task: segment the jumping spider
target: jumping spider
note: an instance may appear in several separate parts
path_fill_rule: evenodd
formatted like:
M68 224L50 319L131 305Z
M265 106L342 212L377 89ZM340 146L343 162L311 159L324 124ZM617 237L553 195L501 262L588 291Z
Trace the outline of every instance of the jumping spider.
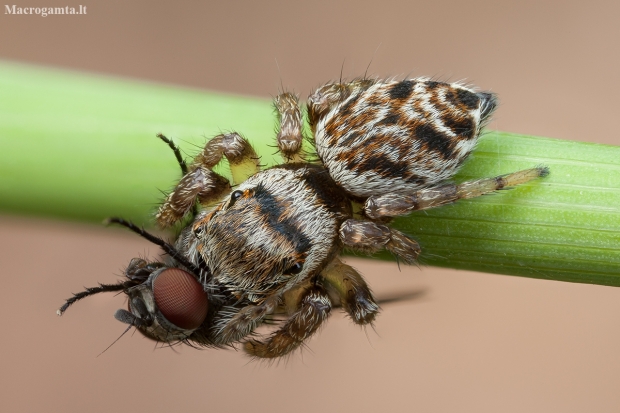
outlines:
M177 147L163 135L158 135L174 150L184 175L160 207L155 219L162 229L187 221L172 245L119 218L109 220L129 228L161 246L169 257L163 262L149 262L135 257L126 269L123 283L101 286L73 295L59 311L59 315L76 300L104 291L123 291L129 297L129 310L117 310L115 317L151 338L166 343L181 341L196 345L220 347L242 342L246 352L255 357L272 358L284 356L302 345L328 317L332 308L330 294L339 296L340 304L357 325L371 324L380 310L361 274L338 259L344 248L370 253L386 249L406 264L415 263L421 248L411 237L389 226L391 217L405 215L414 210L432 208L524 183L549 173L543 166L501 176L456 184L448 183L476 145L477 138L497 106L496 97L490 93L474 91L462 85L444 83L422 78L399 81L362 78L348 83L331 83L317 89L308 99L307 114L318 162L305 162L302 150L302 118L297 96L287 92L276 97L274 104L279 120L277 144L285 163L261 171L255 149L236 132L213 137L187 167ZM271 335L261 338L254 331L276 311L286 311L287 317ZM212 170L224 157L229 161L233 184Z

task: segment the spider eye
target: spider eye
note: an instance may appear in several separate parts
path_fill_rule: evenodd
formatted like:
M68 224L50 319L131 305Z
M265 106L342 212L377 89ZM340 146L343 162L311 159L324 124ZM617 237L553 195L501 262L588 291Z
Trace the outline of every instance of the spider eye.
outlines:
M294 264L285 271L284 270L284 274L289 275L299 274L303 269L303 262L297 262Z
M233 192L232 193L230 199L229 208L233 206L237 199L238 199L243 196L243 191L237 190Z
M197 227L196 226L193 230L194 235L196 238L201 239L204 235L204 229L202 225L201 225Z
M189 273L177 268L168 268L160 273L153 282L153 296L158 309L167 320L174 325L182 329L189 330L198 328L202 323L206 317L208 309L208 298L201 284Z

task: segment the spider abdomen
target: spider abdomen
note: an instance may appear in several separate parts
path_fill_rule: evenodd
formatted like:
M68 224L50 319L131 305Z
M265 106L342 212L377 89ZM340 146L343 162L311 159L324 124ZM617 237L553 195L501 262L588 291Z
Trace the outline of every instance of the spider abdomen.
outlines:
M495 108L497 99L491 93L477 93L458 84L451 84L422 79L377 82L366 89L358 91L332 108L317 124L315 138L317 153L334 180L353 196L361 198L398 191L409 192L436 184L451 178L475 146L480 130Z

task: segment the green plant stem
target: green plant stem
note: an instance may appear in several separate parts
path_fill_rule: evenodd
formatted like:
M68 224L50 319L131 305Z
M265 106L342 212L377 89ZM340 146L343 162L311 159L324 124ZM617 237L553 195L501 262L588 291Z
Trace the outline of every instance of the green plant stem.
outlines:
M234 130L244 134L255 146L264 164L271 165L281 162L274 147L274 118L270 103L265 100L212 93L162 85L0 62L0 143L0 211L100 222L108 216L120 216L148 226L157 204L179 177L179 168L170 149L154 136L160 132L174 139L189 157L203 145L206 139L224 130ZM550 176L512 190L413 214L395 220L395 226L417 239L423 248L421 262L431 265L557 280L620 286L620 147L549 139L493 132L482 137L476 150L454 180L459 181L497 175L542 164L550 167Z

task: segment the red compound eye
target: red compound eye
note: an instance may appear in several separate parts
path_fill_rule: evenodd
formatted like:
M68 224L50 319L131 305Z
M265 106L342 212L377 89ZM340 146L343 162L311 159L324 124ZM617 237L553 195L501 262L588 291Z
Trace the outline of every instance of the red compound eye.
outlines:
M157 276L153 283L153 293L155 302L159 310L167 320L179 328L189 330L197 328L201 325L207 315L208 307L208 298L201 285L192 275L185 271L175 268L170 268L165 270Z

